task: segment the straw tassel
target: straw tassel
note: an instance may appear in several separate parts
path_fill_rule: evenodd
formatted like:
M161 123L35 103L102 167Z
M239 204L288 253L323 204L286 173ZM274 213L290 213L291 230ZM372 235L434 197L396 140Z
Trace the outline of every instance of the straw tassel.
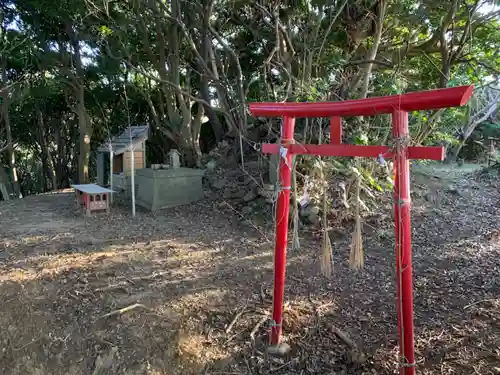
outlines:
M292 244L292 250L296 250L300 248L299 231L299 216L298 203L297 188L296 167L297 163L296 156L293 157L292 181L292 195L293 211L292 216L293 223Z
M333 251L331 243L329 236L327 225L327 200L326 189L325 187L323 197L323 234L322 247L321 266L321 270L322 274L326 277L330 277L333 272L333 266L332 251Z
M360 202L361 178L359 175L356 182L356 218L355 229L353 235L350 253L349 261L349 265L351 270L358 271L364 267L364 256L362 238L361 227Z

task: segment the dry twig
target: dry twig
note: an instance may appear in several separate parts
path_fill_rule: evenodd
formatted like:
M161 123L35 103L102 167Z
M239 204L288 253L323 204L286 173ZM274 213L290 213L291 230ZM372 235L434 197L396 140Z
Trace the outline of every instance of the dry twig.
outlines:
M269 316L270 315L265 315L261 317L261 318L251 331L250 336L252 341L255 341L255 335L261 326L263 324L268 320Z
M137 303L134 304L120 309L119 309L112 311L106 314L99 317L99 319L100 319L113 316L116 315L120 315L135 309L138 308L148 309L147 308L145 305Z
M234 317L230 323L227 327L225 331L226 334L229 334L237 320L246 312L246 304Z
M348 346L352 349L356 349L357 347L357 345L347 336L348 335L339 329L339 328L332 326L332 332Z
M479 300L475 302L471 303L467 305L463 308L465 310L473 306L481 303L486 302L496 301L499 298L487 298L489 299L485 299Z

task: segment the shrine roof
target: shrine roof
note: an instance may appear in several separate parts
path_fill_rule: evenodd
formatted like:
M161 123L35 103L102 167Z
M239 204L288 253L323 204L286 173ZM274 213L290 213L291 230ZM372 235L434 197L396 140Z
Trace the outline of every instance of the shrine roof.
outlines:
M132 146L138 145L147 140L149 136L149 125L143 126L131 126L126 129L119 135L111 139L111 142L106 142L100 146L97 150L99 152L109 152L111 146L111 149L115 155L121 154L127 151L132 142Z

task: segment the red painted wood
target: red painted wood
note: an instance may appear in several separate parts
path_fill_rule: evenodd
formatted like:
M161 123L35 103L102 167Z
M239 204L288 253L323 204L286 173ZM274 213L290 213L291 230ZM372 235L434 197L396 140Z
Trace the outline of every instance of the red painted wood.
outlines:
M273 319L271 330L271 344L275 345L279 343L282 327L282 317L284 298L286 259L288 229L289 209L291 182L291 168L293 160L292 155L289 151L285 158L280 157L280 190L278 194L278 198L276 212L276 226L274 270ZM290 117L284 117L282 128L282 144L288 144L293 142L294 133L295 119Z
M310 102L294 103L290 102L280 103L271 102L257 103L249 103L249 109L253 116L261 116L278 117L285 116L298 117L369 116L379 114L388 114L393 112L393 110L398 109L405 111L413 111L445 108L464 105L472 95L474 85L410 93L399 95L333 102Z
M412 278L412 265L410 195L410 179L409 162L406 151L402 148L394 154L394 168L395 174L394 197L396 252L396 283L398 311L398 324L400 343L399 361L400 365L400 375L415 375L414 340L413 305ZM396 110L392 115L393 131L393 138L408 137L408 112Z
M342 142L342 121L341 117L335 116L330 118L330 143L333 144L341 144Z
M408 159L433 160L440 161L444 160L446 155L446 151L444 147L416 146L414 147L408 147Z
M392 151L390 147L386 146L372 146L350 145L343 144L341 145L323 144L319 145L310 145L292 144L287 146L288 150L293 154L326 156L347 157L377 157L381 155L385 158L392 158ZM444 160L445 152L444 147L408 147L408 159ZM263 153L274 154L279 152L280 144L261 144L261 150Z
M306 154L326 156L369 157L377 157L382 154L386 158L392 157L394 161L395 180L394 203L396 231L396 253L398 312L398 324L400 343L400 375L415 375L413 311L410 204L409 159L420 159L443 160L445 155L443 147L409 147L395 153L387 146L341 145L341 133L334 130L340 123L340 116L363 116L386 113L391 113L393 122L393 135L395 139L408 136L408 111L443 108L464 105L472 95L473 85L453 88L413 93L396 96L328 103L252 103L249 108L254 115L284 117L281 136L283 145L288 151L285 159L280 158L280 187L276 215L277 223L275 249L275 268L273 314L273 324L271 332L271 344L278 344L281 332L285 272L291 176L292 154ZM331 141L339 144L322 145L305 145L293 144L294 117L339 117L331 118L333 131ZM262 153L278 153L281 149L279 144L262 144Z

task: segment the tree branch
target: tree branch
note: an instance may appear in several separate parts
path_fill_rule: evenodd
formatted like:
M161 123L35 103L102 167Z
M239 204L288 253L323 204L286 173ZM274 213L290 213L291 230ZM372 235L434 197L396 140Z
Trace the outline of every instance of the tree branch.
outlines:
M277 22L278 28L285 39L285 41L287 44L292 54L292 56L295 55L295 51L291 40L287 32L287 31L281 23L278 16L273 16L265 7L261 5L254 1L254 5L258 8L266 15L271 19L276 18ZM268 21L263 18L262 21L272 28L274 29L275 25Z
M483 96L483 102L478 104L482 107L478 111L471 116L469 116L469 120L464 131L464 138L467 139L472 133L478 125L486 120L494 113L497 108L497 104L500 99L500 91L492 90L485 88L480 95L484 95Z
M180 18L180 16L173 17L167 6L163 1L155 0L158 5L159 3L164 10L166 16L180 27L191 49L207 74L213 77L213 74L198 50L184 22Z
M344 0L344 1L339 8L337 12L332 19L329 24L326 31L318 53L316 61L316 65L319 65L319 61L321 57L324 46L330 33L332 29L334 24L346 5L348 1L349 0Z
M480 0L477 0L475 4L473 5L472 9L469 13L465 27L458 46L456 50L453 52L452 50L453 57L451 58L455 59L461 54L469 36L471 40L472 39L471 30L472 32L471 26L471 22L475 14L479 4Z
M8 143L4 142L0 148L0 153L4 152L5 151L10 147L11 143ZM0 167L1 169L1 165Z
M139 68L133 65L127 61L126 63L128 67L132 69L138 73L157 82L163 83L171 87L178 93L185 96L198 103L208 106L213 109L222 113L229 113L221 108L212 106L212 105L204 100L193 95L183 90L180 86L173 83L169 81L155 76L146 72L143 68Z
M461 63L474 63L488 70L496 75L500 75L500 70L496 69L493 67L484 62L479 60L476 58L470 58L468 59L455 60L454 63L454 64Z
M208 25L209 30L223 47L233 58L235 62L237 71L237 76L238 88L240 99L240 104L243 109L240 118L241 123L240 130L245 131L247 126L247 119L245 107L245 96L243 84L243 74L239 59L237 55L233 49L228 46L214 28L210 25Z
M374 60L377 54L381 39L387 4L387 0L380 0L378 8L378 12L376 22L376 29L373 44L368 52L366 59L368 61ZM368 63L363 70L363 76L360 81L362 85L360 94L360 98L366 98L368 91L370 76L373 67L373 63Z

